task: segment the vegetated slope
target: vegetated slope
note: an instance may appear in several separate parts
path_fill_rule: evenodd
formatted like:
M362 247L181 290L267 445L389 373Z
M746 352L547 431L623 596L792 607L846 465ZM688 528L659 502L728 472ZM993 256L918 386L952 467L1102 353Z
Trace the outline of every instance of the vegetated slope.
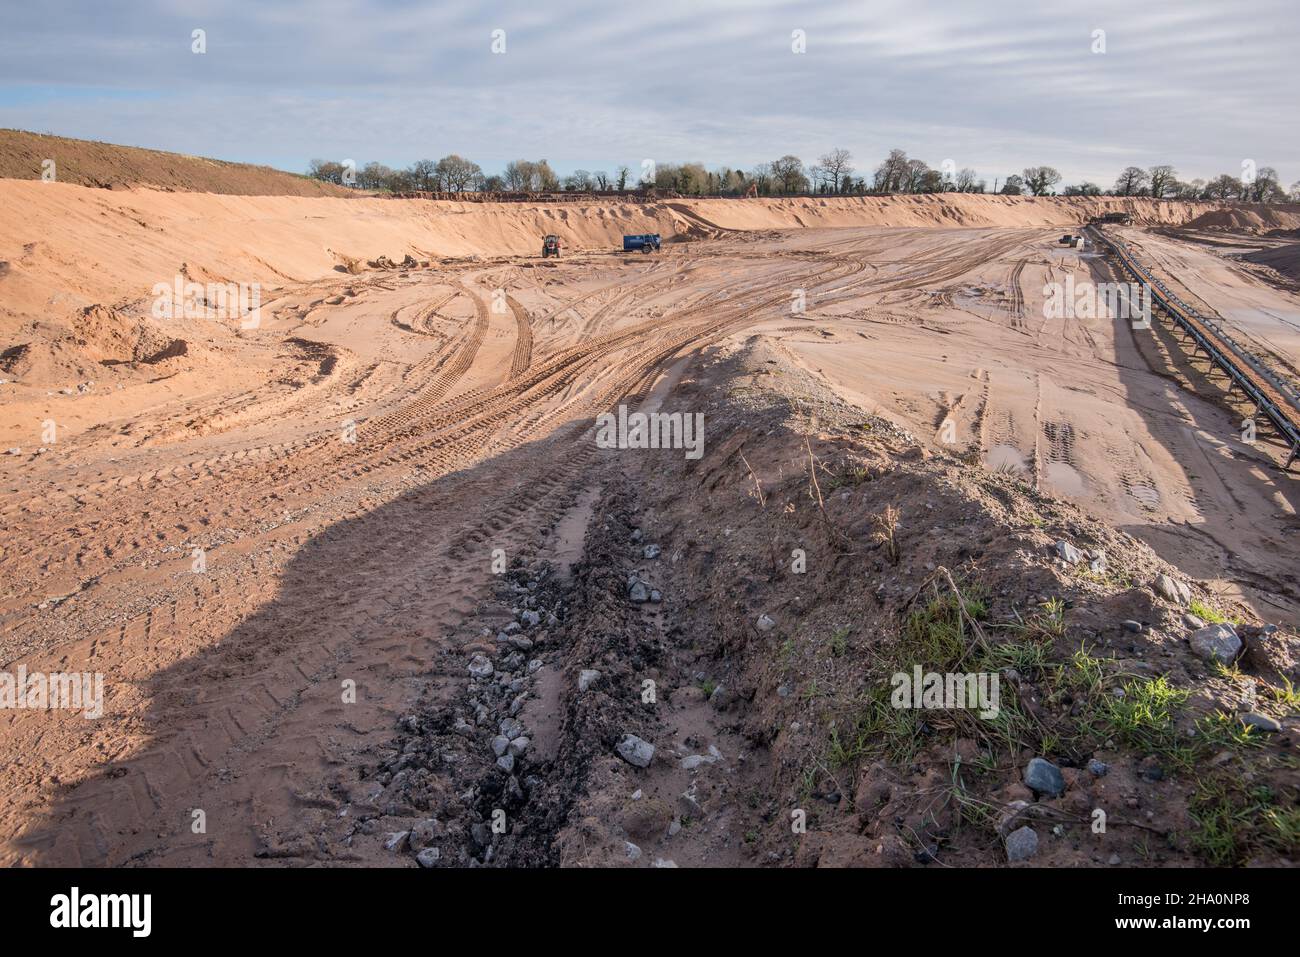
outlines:
M44 161L52 160L57 181L84 186L117 189L145 186L157 189L239 195L341 196L350 194L341 187L267 167L17 130L0 129L0 178L41 179Z
M699 462L671 452L628 452L622 474L606 481L569 587L559 585L551 566L523 560L465 632L488 635L465 645L460 694L405 718L397 738L360 777L388 786L382 802L412 809L391 827L416 832L421 815L439 821L440 865L685 866L986 866L1027 861L1035 867L1282 864L1297 853L1297 776L1288 754L1294 732L1298 639L1275 629L1240 623L1240 654L1227 667L1206 659L1195 614L1244 616L1243 608L1213 608L1214 599L1136 540L1009 476L924 451L913 436L843 403L757 338L673 391L670 407L705 413L707 452ZM979 675L999 692L987 714L972 702L896 700L897 676ZM547 707L516 709L543 671L563 678L535 691ZM523 742L502 767L495 757L516 734ZM520 622L492 641L512 603ZM501 835L489 825L500 807L513 824Z

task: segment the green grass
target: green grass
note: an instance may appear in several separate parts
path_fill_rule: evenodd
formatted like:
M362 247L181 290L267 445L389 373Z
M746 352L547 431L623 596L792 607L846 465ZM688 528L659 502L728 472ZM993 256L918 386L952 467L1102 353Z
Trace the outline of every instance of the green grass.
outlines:
M1235 620L1229 618L1211 606L1197 599L1193 599L1189 604L1189 612L1209 624L1221 624L1225 623L1238 624Z
M990 625L987 605L978 588L970 588L970 595L940 594L902 619L895 642L875 664L870 690L847 704L833 705L833 695L812 683L804 692L805 701L823 696L828 711L826 748L806 771L805 791L820 773L855 767L864 760L880 759L907 766L932 744L963 736L979 742L980 758L974 763L956 764L944 798L961 821L993 830L997 810L970 793L969 782L989 773L998 778L1023 750L1055 759L1082 760L1102 747L1120 748L1135 761L1154 755L1163 768L1192 787L1188 810L1194 823L1186 837L1193 852L1211 864L1239 864L1266 850L1296 853L1300 816L1293 799L1247 783L1246 769L1274 759L1263 752L1269 738L1246 727L1236 715L1219 712L1199 717L1190 731L1187 711L1191 692L1173 685L1167 677L1117 672L1114 660L1099 657L1083 646L1067 658L1058 651L1068 633L1065 604L1059 599L1048 600L1024 620ZM1020 705L1013 682L1000 682L999 715L989 721L966 709L926 710L893 707L889 675L910 672L918 663L925 672L952 673L1015 672L1038 687L1051 717L1037 718ZM1293 708L1300 704L1300 694L1288 683L1277 689L1264 684L1262 692ZM831 655L845 655L848 629L840 629L830 639ZM1225 752L1230 759L1210 765L1210 759Z
M1244 786L1222 774L1199 781L1188 811L1197 826L1191 837L1193 847L1210 863L1217 866L1242 865L1260 849L1272 849L1284 854L1294 854L1300 847L1300 809L1295 808L1294 797L1280 805L1276 794L1266 786Z
M1118 741L1136 750L1151 754L1165 754L1181 763L1186 756L1175 727L1175 717L1190 696L1186 690L1174 688L1163 675L1153 679L1131 679L1111 693L1101 695L1096 704L1095 714L1100 723L1104 737Z

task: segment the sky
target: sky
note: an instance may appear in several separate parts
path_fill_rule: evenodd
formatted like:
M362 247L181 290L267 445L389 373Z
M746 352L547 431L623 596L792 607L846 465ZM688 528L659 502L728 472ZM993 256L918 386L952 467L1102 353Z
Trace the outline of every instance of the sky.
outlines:
M792 4L750 0L703 0L620 3L363 0L215 3L194 0L72 0L62 4L7 3L0 40L0 126L303 170L312 158L380 162L396 167L455 152L496 173L512 158L547 159L560 173L631 168L636 179L644 159L746 168L791 152L810 164L834 146L850 149L859 175L868 174L893 147L936 166L972 167L990 184L1030 165L1054 165L1069 184L1087 180L1109 187L1122 167L1172 163L1182 179L1240 173L1245 162L1275 167L1284 186L1300 179L1300 0L1038 2L889 0ZM203 30L207 52L194 52L194 30Z

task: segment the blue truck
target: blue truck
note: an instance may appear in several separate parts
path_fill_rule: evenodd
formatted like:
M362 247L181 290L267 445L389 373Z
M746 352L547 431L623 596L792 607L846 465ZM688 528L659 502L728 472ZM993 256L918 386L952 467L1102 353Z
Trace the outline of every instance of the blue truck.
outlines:
M639 250L647 254L653 251L659 251L661 244L660 234L642 234L638 235L623 235L623 251L634 251Z

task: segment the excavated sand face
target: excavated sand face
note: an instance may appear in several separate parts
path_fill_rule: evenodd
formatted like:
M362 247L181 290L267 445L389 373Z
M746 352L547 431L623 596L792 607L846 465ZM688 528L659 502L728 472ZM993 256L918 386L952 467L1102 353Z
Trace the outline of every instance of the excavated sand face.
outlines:
M1046 318L1045 287L1111 278L1092 250L1061 249L1055 240L1101 205L978 197L831 202L668 202L647 207L489 207L411 202L99 192L55 184L0 182L0 289L8 366L0 393L4 478L0 491L0 663L104 675L106 719L18 710L0 728L3 753L23 756L0 769L4 863L248 863L269 859L393 862L383 840L432 814L490 815L493 797L453 813L459 782L435 773L458 758L397 767L393 729L439 735L439 754L482 754L518 695L528 731L562 755L576 668L558 646L566 601L592 622L623 622L608 594L625 570L589 535L618 491L681 473L746 475L746 458L781 483L781 459L711 444L709 397L741 397L762 378L800 380L802 429L817 434L820 395L916 439L878 455L938 455L971 471L1003 469L1024 495L1059 496L1149 546L1228 612L1294 626L1300 619L1294 583L1296 479L1275 469L1276 448L1242 443L1237 418L1165 334L1104 318ZM672 469L655 467L650 450L597 448L596 415L643 402L669 413L705 413L703 473L677 449ZM177 275L196 283L262 283L259 319L155 316L151 289ZM465 692L474 654L511 674L544 662L518 689ZM610 251L623 231L702 236L650 256ZM725 517L691 532L688 482L672 522L682 537L726 535ZM496 574L517 560L560 568L560 584ZM973 509L944 521L992 524L999 496L982 493ZM1157 223L1184 223L1196 210L1171 204L1136 204ZM761 356L761 367L718 372L713 359L742 349ZM628 655L640 670L667 665L630 644L591 652ZM535 247L547 231L565 238L565 257L542 262ZM496 640L535 607L540 621L521 628L529 647ZM607 755L620 731L610 717L592 720ZM402 771L421 801L398 807L393 782ZM365 263L410 255L414 268L372 269ZM569 833L559 857L576 864L580 836ZM190 830L194 807L208 816L204 837ZM658 486L650 502L668 511L672 491ZM1144 552L1134 575L1166 567ZM844 220L898 217L894 226ZM618 638L591 625L592 641Z

